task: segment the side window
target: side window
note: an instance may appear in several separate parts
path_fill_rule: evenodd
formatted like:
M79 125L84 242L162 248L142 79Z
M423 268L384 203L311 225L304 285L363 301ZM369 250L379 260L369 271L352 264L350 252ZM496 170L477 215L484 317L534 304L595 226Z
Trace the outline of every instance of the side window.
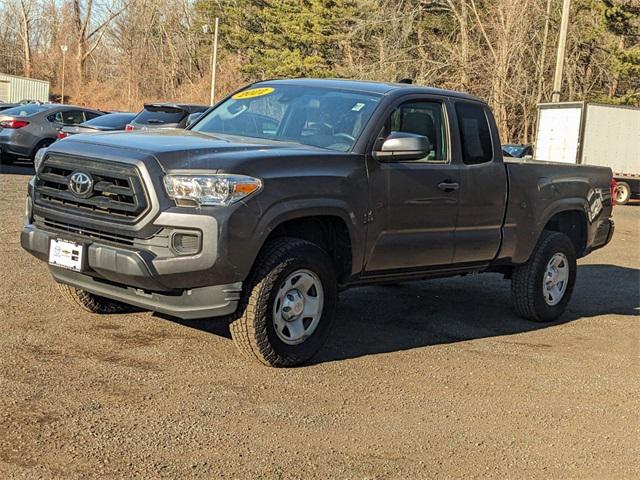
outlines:
M79 110L70 110L62 112L63 122L61 122L65 125L76 125L84 122L85 120L84 113Z
M47 117L50 122L61 124L63 123L63 117L62 112L58 112L56 113L51 115Z
M462 146L463 160L465 164L472 165L490 162L493 158L493 148L490 129L486 115L483 107L479 105L462 102L457 102L455 107L459 128Z
M84 110L84 114L85 118L87 121L98 117L101 115L95 112L85 111Z
M383 141L387 136L394 132L405 132L425 136L431 141L432 149L425 158L418 160L419 162L442 163L448 163L447 143L447 131L443 104L435 101L413 101L402 104L394 110L380 132L379 139Z

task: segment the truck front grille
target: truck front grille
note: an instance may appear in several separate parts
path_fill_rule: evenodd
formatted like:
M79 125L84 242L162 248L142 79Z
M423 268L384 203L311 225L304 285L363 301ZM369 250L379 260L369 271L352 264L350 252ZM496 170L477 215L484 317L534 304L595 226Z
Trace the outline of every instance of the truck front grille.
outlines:
M134 245L134 238L129 236L121 235L111 232L88 228L83 226L71 224L41 217L35 217L35 224L39 226L56 232L67 233L94 240L99 240L122 245L130 246Z
M131 223L138 219L148 208L148 202L139 172L135 166L92 159L83 159L54 155L47 156L36 177L35 190L35 204L68 213L73 210L80 215L102 219L108 216L110 220ZM81 196L71 189L71 177L78 172L88 175L93 183L89 193Z

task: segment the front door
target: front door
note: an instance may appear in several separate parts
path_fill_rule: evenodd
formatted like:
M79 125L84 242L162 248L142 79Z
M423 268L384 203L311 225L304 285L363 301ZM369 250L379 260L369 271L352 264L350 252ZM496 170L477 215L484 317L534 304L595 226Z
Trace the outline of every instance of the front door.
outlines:
M369 168L371 203L372 207L367 237L367 254L365 272L372 273L381 270L423 269L441 266L449 266L453 261L459 197L459 167L452 163L446 104L435 98L419 98L399 103L385 122L374 147L378 148L391 132L405 132L427 136L431 142L433 148L425 157L419 160L401 162L382 162L372 159Z

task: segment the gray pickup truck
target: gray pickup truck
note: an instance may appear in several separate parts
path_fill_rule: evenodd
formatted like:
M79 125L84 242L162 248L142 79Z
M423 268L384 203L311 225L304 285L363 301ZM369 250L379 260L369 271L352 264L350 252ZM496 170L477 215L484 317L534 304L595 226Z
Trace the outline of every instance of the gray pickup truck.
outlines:
M552 321L563 313L572 293L576 276L576 259L610 242L613 232L611 190L612 172L607 168L503 160L500 141L490 109L483 101L462 93L409 85L335 80L296 79L260 82L234 93L207 112L186 130L78 135L59 141L38 156L36 176L30 182L21 242L25 249L47 263L62 292L78 305L94 313L124 312L133 306L185 319L225 317L239 351L270 366L290 366L306 361L319 350L330 331L339 290L360 285L390 283L479 272L499 272L509 279L515 313L534 321Z

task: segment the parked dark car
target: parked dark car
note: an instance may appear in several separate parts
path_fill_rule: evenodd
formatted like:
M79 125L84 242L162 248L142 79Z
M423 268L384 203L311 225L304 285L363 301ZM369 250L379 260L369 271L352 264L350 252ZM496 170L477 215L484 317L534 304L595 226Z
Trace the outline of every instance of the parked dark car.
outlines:
M62 128L58 134L59 139L65 138L71 135L83 133L93 133L110 131L125 130L126 125L136 117L137 113L131 113L120 112L116 113L110 113L94 118L76 126L66 126Z
M164 103L149 104L145 104L143 110L127 125L126 130L165 128L186 128L189 115L196 113L202 113L211 107L203 105Z
M39 149L47 147L57 139L57 134L64 126L77 125L104 114L100 111L69 105L31 103L16 106L0 112L0 160L8 164L17 157L24 157L33 158Z
M572 295L577 271L576 260L607 244L613 235L611 188L611 168L503 159L497 126L486 102L463 93L411 85L337 80L297 79L264 81L231 95L185 130L174 129L72 137L48 147L30 183L21 243L26 250L47 263L62 292L73 304L95 313L125 312L131 305L186 319L224 317L240 352L271 366L292 366L310 359L329 335L340 288L485 272L498 272L511 281L512 306L519 316L544 323L562 316Z
M503 144L502 147L503 155L508 157L515 158L519 158L532 157L533 153L532 145L528 144Z

